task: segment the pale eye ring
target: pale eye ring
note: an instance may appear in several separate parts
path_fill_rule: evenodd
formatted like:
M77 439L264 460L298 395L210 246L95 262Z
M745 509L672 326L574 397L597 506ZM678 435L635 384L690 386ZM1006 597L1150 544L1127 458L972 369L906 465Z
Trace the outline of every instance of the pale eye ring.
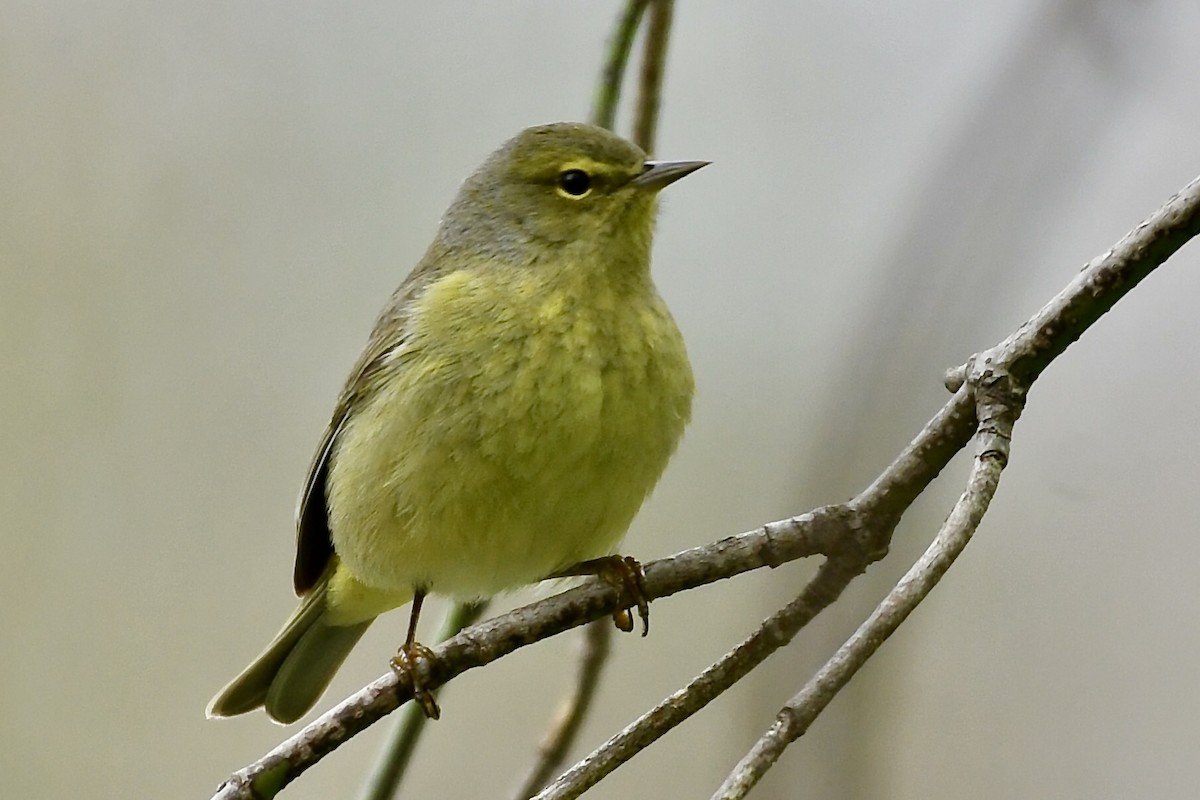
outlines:
M583 169L572 168L563 171L558 177L557 185L561 193L575 199L584 197L591 191L592 181L591 176Z

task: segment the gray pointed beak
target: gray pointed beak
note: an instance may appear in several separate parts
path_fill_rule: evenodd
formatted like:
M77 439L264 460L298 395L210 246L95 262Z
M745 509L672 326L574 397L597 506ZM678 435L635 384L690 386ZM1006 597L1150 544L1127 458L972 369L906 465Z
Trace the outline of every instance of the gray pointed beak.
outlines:
M631 185L658 190L711 163L707 161L646 161L643 172L631 181Z

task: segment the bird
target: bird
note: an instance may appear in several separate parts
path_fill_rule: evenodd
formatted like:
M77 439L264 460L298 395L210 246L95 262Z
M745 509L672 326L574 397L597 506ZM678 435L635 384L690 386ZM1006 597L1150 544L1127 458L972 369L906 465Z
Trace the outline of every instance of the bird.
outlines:
M649 273L658 191L709 163L705 161L653 161L640 147L603 128L583 123L554 123L525 129L496 150L461 185L426 253L386 303L338 398L307 475L297 507L297 546L292 580L300 603L268 647L211 701L208 716L229 717L262 708L277 723L295 722L315 705L350 651L377 615L412 602L408 632L393 665L411 669L414 657L431 654L415 638L421 603L429 593L465 600L483 598L554 576L595 572L637 582L638 565L614 552L675 450L690 419L695 383L683 338ZM426 715L437 717L437 704L417 685Z

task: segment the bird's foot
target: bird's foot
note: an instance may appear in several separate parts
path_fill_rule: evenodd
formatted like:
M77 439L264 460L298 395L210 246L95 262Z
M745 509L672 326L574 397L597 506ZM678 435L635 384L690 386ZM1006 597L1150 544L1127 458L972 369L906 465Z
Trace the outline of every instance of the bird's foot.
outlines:
M622 593L623 598L628 597L636 609L642 624L642 636L648 635L649 619L649 599L645 590L645 575L641 564L634 557L614 555L580 562L557 576L597 575ZM629 606L613 613L614 625L623 632L632 632L634 625Z
M434 652L421 643L413 641L402 645L390 662L392 669L397 672L409 676L413 689L413 695L427 718L437 720L440 716L440 709L431 690L425 688L424 676L428 673L429 665L437 660Z

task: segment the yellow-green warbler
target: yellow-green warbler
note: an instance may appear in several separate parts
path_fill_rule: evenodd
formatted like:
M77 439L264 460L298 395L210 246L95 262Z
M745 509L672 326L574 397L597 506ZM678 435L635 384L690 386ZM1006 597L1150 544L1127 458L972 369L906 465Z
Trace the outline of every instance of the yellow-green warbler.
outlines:
M649 162L641 149L603 129L586 124L562 123L529 128L502 146L462 185L425 256L390 298L347 382L319 446L300 497L294 582L301 604L265 651L211 702L210 716L231 716L262 707L280 723L297 720L315 704L348 653L376 616L413 600L414 609L402 656L413 656L419 603L427 593L475 599L555 575L587 571L615 548L668 462L690 417L694 384L682 337L649 275L657 192L708 162Z

